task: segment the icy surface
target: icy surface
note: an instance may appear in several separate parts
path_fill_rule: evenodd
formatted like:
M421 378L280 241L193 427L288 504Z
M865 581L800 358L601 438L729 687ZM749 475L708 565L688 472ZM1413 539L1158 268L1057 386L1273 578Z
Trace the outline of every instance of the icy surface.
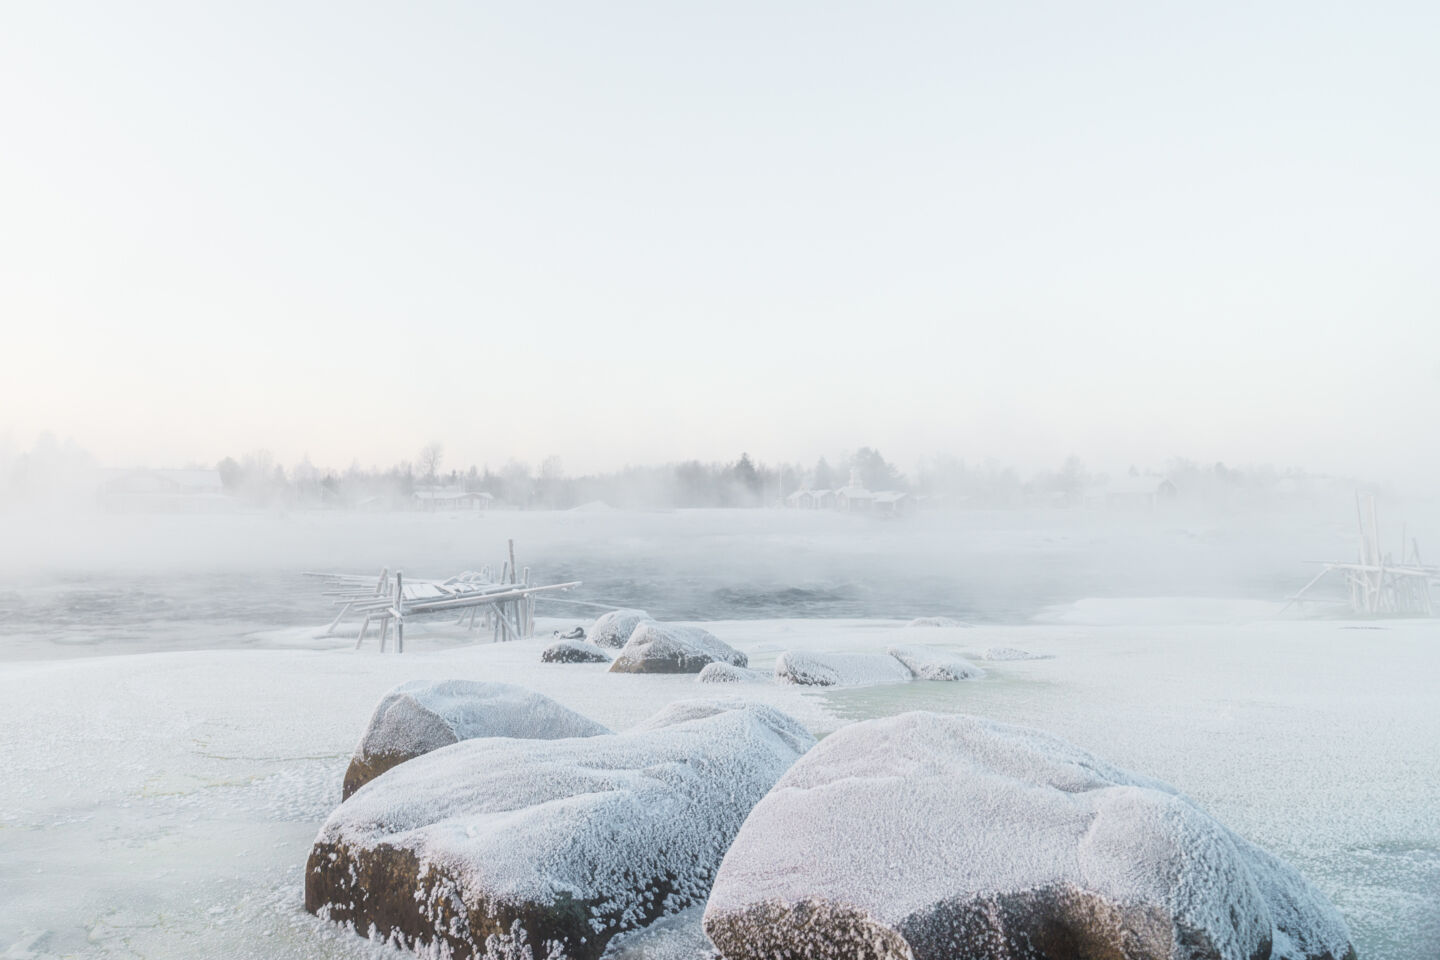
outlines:
M997 662L1044 659L1049 659L1051 655L1034 653L1019 648L1006 646L997 646L986 649L982 656L984 660Z
M665 917L642 929L618 935L609 945L601 960L718 960L718 953L705 934L702 926L703 906L694 906Z
M895 657L888 654L786 651L776 660L775 677L785 683L809 686L853 686L884 683L908 682L913 679L911 671Z
M898 660L911 671L917 680L954 681L978 678L984 676L984 670L957 654L936 647L916 645L891 645L886 652Z
M663 914L703 901L719 859L755 802L814 740L795 720L766 705L737 700L678 702L624 733L575 739L521 741L495 738L465 740L403 764L363 787L328 817L315 843L349 851L401 850L414 852L422 875L432 867L446 878L441 900L456 896L465 903L552 903L571 897L593 907L593 936L604 937L642 922L658 890Z
M910 628L964 628L967 624L954 618L941 616L939 617L922 617L913 619L905 625Z
M809 935L804 917L818 903L849 911L909 938L919 957L949 956L954 946L926 939L925 926L936 909L962 917L1017 896L1081 891L1116 910L1159 909L1173 927L1153 941L1167 948L1186 929L1204 932L1225 960L1249 960L1279 931L1283 943L1305 945L1309 955L1345 956L1349 934L1338 913L1290 867L1248 844L1165 783L1124 771L1040 731L974 717L917 712L852 725L828 737L787 773L753 813L725 857L705 912L706 930L723 951L745 936L764 937L797 906L802 910L776 943L791 945ZM964 941L978 952L983 941Z
M741 667L749 665L746 655L734 649L702 627L645 621L638 624L610 667L613 672L697 673L709 662L722 662Z
M743 667L717 661L706 665L696 677L696 682L711 684L767 682L773 679L770 675Z
M206 573L160 588L127 578L112 590L60 580L37 587L0 586L11 660L0 664L0 906L0 956L18 943L42 957L165 958L266 956L272 960L396 960L410 955L368 942L302 911L301 869L317 828L335 805L346 763L377 701L401 680L470 677L524 684L617 731L634 724L672 700L696 696L695 675L624 675L538 663L543 641L491 644L444 625L407 627L405 656L352 650L354 637L319 638L311 588L275 564L276 543L293 566L382 565L391 555L373 544L407 530L406 554L435 556L439 572L474 564L475 525L413 515L271 519L247 515L228 532L207 526L215 519L172 518L171 540L193 547L184 568L238 567L242 595L199 596L216 581ZM846 689L751 683L742 690L801 719L817 735L859 720L917 709L976 713L1041 729L1175 785L1222 821L1296 865L1343 911L1363 960L1434 960L1440 929L1435 893L1440 883L1440 712L1434 705L1440 654L1435 621L1228 621L1186 625L1183 614L1146 614L1177 624L980 623L964 631L925 630L924 639L967 652L1003 645L1055 654L1060 658L988 664L984 683L890 684ZM625 565L645 560L701 578L718 550L773 541L777 516L742 510L739 520L704 511L664 516L616 512L614 525L567 533L542 514L515 514L523 548L610 555L623 544ZM780 650L872 652L917 639L903 624L922 602L897 594L895 620L858 619L825 598L827 619L747 619L703 624L769 672ZM874 542L853 540L859 528L889 539L900 526L808 514L794 522L840 525L844 537L783 534L784 560L849 552L861 570L875 571ZM108 563L130 562L146 529L136 518L117 516L121 535L86 552ZM1074 549L1053 529L1017 537L983 534L976 549ZM987 611L1001 617L1012 599L988 591L1031 568L1014 563L993 574L987 559ZM35 538L12 576L51 562L62 545ZM912 555L913 543L885 540L883 567ZM542 635L590 621L572 616L537 624ZM1290 570L1301 551L1287 540L1275 570ZM929 564L957 547L947 535L922 557ZM1252 563L1250 544L1222 554L1228 563ZM776 566L755 589L769 591L789 567ZM125 606L96 610L101 591ZM736 522L753 523L746 541L733 536ZM634 573L622 565L610 587ZM584 549L580 533L605 545ZM1138 556L1128 541L1116 557Z
M597 618L587 631L589 641L599 646L617 649L624 647L636 627L651 618L645 611L634 609L621 609L605 613Z

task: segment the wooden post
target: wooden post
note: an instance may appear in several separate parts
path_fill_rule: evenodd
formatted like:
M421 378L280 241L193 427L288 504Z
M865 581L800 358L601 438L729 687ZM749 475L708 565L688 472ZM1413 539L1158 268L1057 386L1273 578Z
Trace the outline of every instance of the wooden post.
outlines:
M527 638L534 636L533 622L533 608L534 600L533 595L525 597L520 604L522 612L521 623L522 635ZM527 588L531 585L530 567L526 566L523 572L523 586Z
M404 653L403 626L403 593L402 572L397 569L395 580L396 626L397 653Z
M351 608L354 602L347 602L345 604L326 630L325 636L333 636L335 632L338 628L343 618Z
M514 539L507 540L508 548L508 561L509 581L512 585L517 583L518 571L515 558ZM515 600L510 605L512 612L507 618L513 617L515 631L512 639L520 639L520 632L521 606L519 600Z

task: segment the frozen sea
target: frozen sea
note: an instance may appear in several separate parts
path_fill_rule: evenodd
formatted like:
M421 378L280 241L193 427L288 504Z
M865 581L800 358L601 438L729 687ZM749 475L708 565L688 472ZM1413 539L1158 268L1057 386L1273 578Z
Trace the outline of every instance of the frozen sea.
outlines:
M969 712L1043 728L1129 768L1171 781L1236 829L1299 866L1345 913L1362 958L1430 960L1440 955L1440 639L1437 622L1275 618L1278 598L1309 578L1301 559L1349 555L1348 529L1300 516L1216 519L1170 514L1112 517L1060 511L972 513L889 522L773 511L683 511L660 514L98 516L65 520L0 516L0 733L6 775L0 779L0 957L397 957L397 952L310 917L301 907L301 868L318 825L338 800L341 774L372 706L386 689L408 678L457 676L525 683L617 729L638 721L671 700L713 692L684 677L610 675L592 666L538 664L539 641L493 645L444 624L410 631L401 657L318 635L329 611L301 570L376 572L383 566L434 577L498 561L510 536L538 579L584 579L575 599L643 607L661 618L699 621L766 670L785 649L880 651L895 641L934 643L975 657L991 646L1024 647L1048 659L989 662L984 680L813 690L756 683L741 690L790 711L821 736L850 721L916 709ZM544 631L587 619L588 607L549 606ZM968 627L919 629L903 625L915 616L954 616Z

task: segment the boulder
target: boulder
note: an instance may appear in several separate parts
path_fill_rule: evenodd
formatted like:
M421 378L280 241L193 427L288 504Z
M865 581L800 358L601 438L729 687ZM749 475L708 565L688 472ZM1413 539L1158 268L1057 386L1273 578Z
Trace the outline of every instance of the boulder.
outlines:
M610 672L645 673L698 673L706 664L720 662L742 667L748 666L746 655L732 648L702 628L647 621L638 625L610 667Z
M458 960L490 954L596 960L614 935L703 902L720 859L752 807L814 740L796 721L766 705L727 701L681 701L625 733L559 740L471 739L452 744L396 767L335 809L318 834L305 869L306 909L360 930Z
M1344 922L1332 906L1292 868L1230 831L1171 786L1118 768L1044 733L974 717L913 713L843 727L802 758L754 810L724 858L705 912L705 931L728 960L777 957L885 960L1077 960L1340 960L1355 957Z
M1049 659L1050 655L1032 653L1023 649L1006 646L989 647L982 655L982 659L989 661L1005 661Z
M599 617L590 628L588 635L591 642L599 646L617 649L624 647L636 627L641 623L651 619L645 611L634 609L621 609L606 613Z
M715 683L719 684L749 682L767 682L772 678L762 672L717 661L707 664L696 677L696 681L700 683Z
M610 655L594 644L582 640L570 639L563 639L546 646L541 652L541 662L564 663L609 663L611 659Z
M896 658L887 654L853 653L820 653L788 651L778 657L774 670L775 677L782 682L800 685L831 686L850 686L911 681L912 677L910 670Z
M607 728L538 693L514 685L464 680L411 681L394 688L379 702L354 754L343 781L343 799L347 799L365 784L399 764L445 746L476 737L505 737L527 739L552 739L594 736L611 732Z
M917 680L955 681L978 678L984 675L983 670L959 655L934 647L909 645L891 647L886 651L909 669Z

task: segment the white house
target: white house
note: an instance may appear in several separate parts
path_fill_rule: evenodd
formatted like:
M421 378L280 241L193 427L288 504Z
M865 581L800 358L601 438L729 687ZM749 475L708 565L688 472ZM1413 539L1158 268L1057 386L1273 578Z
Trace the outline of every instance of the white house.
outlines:
M421 510L429 511L467 509L478 511L484 511L494 499L491 494L484 492L467 491L462 488L444 487L421 487L414 491L413 498Z
M817 490L802 489L793 492L786 497L786 505L791 508L802 509L819 509L833 507L835 502L835 492L827 489Z

